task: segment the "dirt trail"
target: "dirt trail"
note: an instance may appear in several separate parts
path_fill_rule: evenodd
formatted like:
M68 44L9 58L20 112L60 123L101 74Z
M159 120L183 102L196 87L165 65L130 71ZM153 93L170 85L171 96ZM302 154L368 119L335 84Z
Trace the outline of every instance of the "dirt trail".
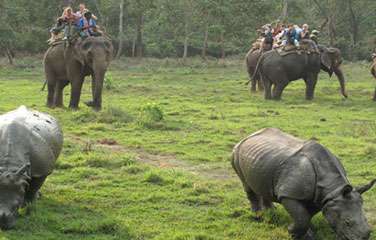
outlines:
M231 166L229 162L219 163L195 163L177 159L175 155L169 154L151 153L142 149L136 148L127 147L119 144L114 140L104 139L95 141L91 139L84 139L78 136L72 135L68 136L68 138L73 141L85 146L92 148L97 148L107 150L114 152L121 152L135 154L135 159L139 162L161 168L166 169L172 169L181 170L203 178L214 180L223 180L236 179L236 175Z

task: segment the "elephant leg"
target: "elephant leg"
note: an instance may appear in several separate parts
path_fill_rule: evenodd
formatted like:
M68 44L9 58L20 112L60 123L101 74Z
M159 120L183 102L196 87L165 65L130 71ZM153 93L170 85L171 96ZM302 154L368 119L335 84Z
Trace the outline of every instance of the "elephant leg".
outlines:
M71 95L69 107L72 109L76 109L78 108L81 94L82 84L83 86L84 77L82 76L80 76L75 79L71 81Z
M252 79L251 77L251 92L256 92L257 79L256 81L256 79Z
M375 90L373 101L376 101L376 87Z
M292 218L293 220L293 224L289 226L289 232L292 236L294 240L302 240L300 239L309 240L313 240L314 238L312 230L310 228L310 224L312 216L306 208L302 203L296 200L285 198L281 200L281 202L284 207Z
M272 99L272 83L270 81L266 80L264 82L263 80L264 86L264 96L266 100L268 100Z
M55 93L55 85L57 85L49 82L49 80L47 84L48 89L47 102L47 107L51 108L55 107L54 97Z
M280 82L274 85L273 92L273 99L276 100L281 100L281 96L283 92L283 91L288 84L287 82L283 81L281 82Z
M264 85L261 79L257 79L258 92L259 91L264 91Z
M55 103L56 107L63 107L63 90L68 83L68 81L58 81L55 88L55 94L54 99L55 97Z
M317 80L318 76L316 75L312 75L311 77L304 79L306 84L306 100L313 100L314 96L315 86L316 88Z

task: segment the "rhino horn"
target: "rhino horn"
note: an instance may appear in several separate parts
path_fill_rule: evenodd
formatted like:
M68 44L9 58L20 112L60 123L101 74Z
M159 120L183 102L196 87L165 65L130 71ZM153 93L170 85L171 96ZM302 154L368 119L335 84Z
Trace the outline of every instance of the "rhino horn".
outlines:
M372 188L376 183L376 179L373 180L369 183L363 186L357 187L356 190L358 192L361 194L365 193L366 192Z
M26 164L22 166L16 173L18 175L24 175L29 170L30 164Z

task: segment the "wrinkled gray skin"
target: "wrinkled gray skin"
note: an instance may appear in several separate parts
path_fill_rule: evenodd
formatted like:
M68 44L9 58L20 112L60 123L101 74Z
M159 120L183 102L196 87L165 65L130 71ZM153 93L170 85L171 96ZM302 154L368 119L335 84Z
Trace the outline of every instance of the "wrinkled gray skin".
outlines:
M44 182L47 176L52 173L56 161L62 148L63 140L63 136L59 125L55 119L48 115L34 111L30 111L23 106L18 109L0 116L0 229L7 230L15 226L19 208L34 201L38 195L38 191Z
M102 106L102 93L104 78L113 54L113 47L109 39L105 37L89 37L82 41L78 41L70 46L66 46L62 43L55 46L51 46L47 51L44 58L44 65L47 84L48 88L47 107L63 107L63 90L67 84L71 83L71 95L69 107L73 109L77 109L80 101L81 91L85 76L92 76L92 101L85 103L96 110L100 110Z
M328 73L331 77L334 72L339 80L342 95L346 98L348 97L346 92L344 75L340 67L342 60L340 50L335 48L329 48L322 46L318 46L320 53L310 53L312 54L303 53L299 54L295 53L284 56L280 56L276 50L272 50L265 53L259 58L258 64L254 74L254 79L252 84L255 85L258 78L261 78L264 84L265 99L269 99L280 100L283 91L289 82L302 79L306 82L306 99L311 101L314 97L314 93L319 73L321 69ZM310 40L305 40L313 43Z
M313 233L310 227L311 218L321 210L337 235L337 239L344 240L365 240L370 238L370 228L365 217L362 207L363 202L361 195L368 190L375 184L376 180L367 185L355 189L350 185L343 167L339 160L327 149L315 141L303 141L276 129L271 128L259 131L238 143L233 149L232 164L244 187L246 193L251 203L252 210L256 212L264 208L269 208L273 206L272 202L281 203L293 219L293 223L288 229L294 239L314 239Z

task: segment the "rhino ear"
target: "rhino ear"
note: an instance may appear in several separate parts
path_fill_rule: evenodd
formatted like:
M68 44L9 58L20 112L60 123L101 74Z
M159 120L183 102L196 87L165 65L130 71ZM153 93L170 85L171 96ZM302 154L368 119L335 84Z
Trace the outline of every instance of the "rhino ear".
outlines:
M376 179L373 180L369 183L363 186L357 187L356 190L358 192L361 194L365 193L366 192L372 188L376 183Z
M345 197L349 195L353 191L353 187L351 185L347 185L343 187L342 191L342 195Z

